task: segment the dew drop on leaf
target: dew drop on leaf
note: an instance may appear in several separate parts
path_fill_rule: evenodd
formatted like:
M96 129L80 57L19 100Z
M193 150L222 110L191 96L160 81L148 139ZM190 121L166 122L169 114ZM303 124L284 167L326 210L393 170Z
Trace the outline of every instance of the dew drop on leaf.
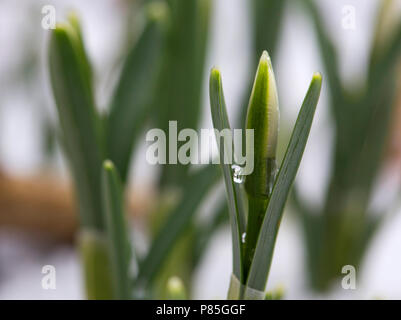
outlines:
M242 244L243 243L247 242L246 241L246 232L244 232L241 237Z
M236 183L240 184L244 183L245 177L242 172L242 168L240 166L236 165L232 165L233 175L233 181Z

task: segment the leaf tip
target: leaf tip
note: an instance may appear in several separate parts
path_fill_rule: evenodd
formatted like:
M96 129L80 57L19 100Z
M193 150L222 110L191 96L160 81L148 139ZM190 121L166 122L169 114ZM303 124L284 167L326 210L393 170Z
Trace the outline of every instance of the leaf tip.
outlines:
M56 28L52 30L54 32L52 33L59 34L66 33L68 28L68 25L66 23L62 23L58 22L56 25Z
M148 4L146 8L146 16L148 20L154 22L159 23L163 23L167 20L169 13L169 9L167 5L163 2L154 2L149 4Z
M114 165L112 161L110 160L106 160L103 162L103 166L104 170L109 171L113 171L114 169Z
M267 51L265 50L264 50L260 58L259 64L259 68L263 67L264 70L268 70L268 69L272 70L272 66L271 59Z
M260 60L262 61L266 61L267 62L271 60L269 55L267 51L265 49L262 53Z
M219 87L220 86L222 81L221 79L221 75L220 71L217 67L213 67L210 72L210 84L211 86L215 86Z
M210 75L211 73L211 77L216 78L220 78L221 76L220 70L216 67L213 67L211 70Z
M322 76L320 72L315 72L313 75L313 81L322 82Z

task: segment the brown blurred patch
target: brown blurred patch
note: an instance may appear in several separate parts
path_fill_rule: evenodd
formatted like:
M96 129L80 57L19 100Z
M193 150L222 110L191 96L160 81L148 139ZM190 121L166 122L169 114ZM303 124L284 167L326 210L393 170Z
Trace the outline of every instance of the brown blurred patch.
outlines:
M52 239L53 241L72 242L78 226L78 221L74 201L73 193L71 187L61 179L48 174L22 178L10 177L0 172L0 229L16 229L20 231L24 231ZM150 210L152 203L151 199L153 198L147 188L143 188L134 192L130 191L127 198L129 217L142 216Z
M63 241L70 241L77 227L77 220L73 203L72 192L67 184L61 184L53 178L49 176L40 176L28 178L11 178L0 173L0 226L3 228L15 228L30 232L36 233Z

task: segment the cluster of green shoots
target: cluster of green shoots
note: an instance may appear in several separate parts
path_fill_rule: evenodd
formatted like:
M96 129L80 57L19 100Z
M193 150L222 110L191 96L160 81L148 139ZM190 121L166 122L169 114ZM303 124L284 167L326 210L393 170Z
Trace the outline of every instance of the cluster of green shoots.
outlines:
M196 127L202 74L210 12L210 0L171 1L152 1L141 8L143 16L137 39L125 54L118 80L106 110L101 112L95 100L95 87L94 74L87 54L79 21L75 15L70 15L67 22L58 25L51 35L49 45L49 67L51 83L60 125L59 137L68 161L74 184L78 207L80 225L78 243L82 256L86 291L88 299L175 298L189 297L183 287L189 287L188 282L172 276L178 274L182 279L187 269L191 275L207 244L210 227L215 228L218 224L212 221L203 227L195 230L192 243L191 259L182 260L179 267L185 270L181 273L176 266L170 271L171 261L181 254L181 241L192 229L193 217L208 191L219 179L219 170L213 166L207 166L195 172L188 172L188 166L163 166L158 192L167 192L173 187L179 191L178 200L166 206L162 200L157 199L160 209L155 215L159 227L153 234L149 250L140 257L130 239L130 227L126 218L125 195L133 152L147 125L152 124L164 129L170 119L177 119L186 127ZM186 112L171 109L170 104L188 106ZM186 47L178 61L176 54L177 47ZM189 82L187 69L195 69ZM176 87L186 87L177 93Z
M231 224L233 256L233 272L228 295L228 299L261 299L265 297L264 292L271 264L276 239L286 200L298 169L311 127L321 88L321 75L317 73L314 75L300 111L282 163L277 171L276 153L278 134L279 110L277 88L270 58L266 51L261 56L247 110L246 129L254 130L254 145L249 147L253 149L254 159L254 171L246 176L244 186L235 179L235 168L220 160L226 187ZM213 123L216 130L231 129L227 114L220 72L216 69L212 69L210 79L210 100ZM225 159L225 153L234 148L218 140L220 159Z
M92 67L86 52L79 22L76 16L71 15L67 23L59 24L52 33L49 46L50 77L59 117L61 142L67 155L74 182L80 218L79 246L82 254L87 295L91 299L124 299L161 297L155 288L163 267L189 230L193 245L189 262L180 260L180 265L192 270L196 267L208 240L227 215L227 205L219 208L208 223L202 226L193 226L193 217L210 189L219 181L220 172L216 166L209 165L190 173L187 166L165 166L162 171L159 188L163 191L168 188L178 188L180 195L157 232L146 255L140 258L130 240L128 220L126 220L124 194L134 147L149 121L164 129L170 116L185 127L196 128L199 115L200 91L211 3L207 0L172 1L170 9L163 1L156 1L147 6L145 22L137 41L127 54L120 76L106 112L100 112L94 97L95 86ZM314 75L297 120L282 165L276 164L276 153L279 115L277 90L270 58L265 51L260 59L247 112L246 128L255 130L254 171L247 176L244 184L235 182L233 166L221 164L228 197L228 210L232 229L233 269L228 298L233 299L263 299L275 243L286 200L304 151L321 88L321 75ZM213 68L210 79L210 98L213 122L216 130L230 129L224 99L220 73ZM167 298L186 298L184 284L179 278L174 277L166 281ZM224 157L225 147L220 146L220 158ZM184 58L177 60L177 49ZM187 105L194 109L182 111Z

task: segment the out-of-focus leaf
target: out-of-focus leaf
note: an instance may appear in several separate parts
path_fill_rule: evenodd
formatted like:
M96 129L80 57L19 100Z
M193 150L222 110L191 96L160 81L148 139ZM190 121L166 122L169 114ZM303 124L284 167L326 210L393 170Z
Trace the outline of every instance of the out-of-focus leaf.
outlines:
M247 289L245 292L245 298L247 298L248 287L252 290L264 291L272 259L275 243L285 204L291 187L296 175L307 141L320 93L321 87L321 74L315 74L301 108L284 158L275 182L264 219L262 225L255 252L254 257L247 280Z
M108 133L107 140L108 154L115 164L121 174L124 183L127 178L131 157L135 143L142 132L151 113L150 103L155 91L157 77L160 71L162 52L164 44L165 30L167 22L168 10L166 6L163 2L156 2L147 5L147 21L143 31L138 40L128 54L122 69L121 75L112 100L108 120Z
M396 1L392 0L381 0L378 5L378 13L376 17L376 22L370 55L369 74L373 75L374 72L371 72L375 69L379 71L378 61L383 60L383 55L385 55L386 50L395 42L399 41L399 35L397 40L397 34L398 30L396 30L397 24L397 14Z
M321 16L314 0L302 0L314 24L314 31L316 32L319 48L320 46L321 56L324 64L326 77L330 90L330 95L332 102L332 112L336 120L337 126L341 126L342 122L350 120L346 118L347 113L343 110L347 107L344 103L344 91L341 82L338 63L338 56L334 45L325 27Z
M75 180L76 190L79 201L81 220L82 225L100 230L104 229L103 213L101 203L100 176L103 153L102 133L101 122L97 113L94 102L91 77L86 57L83 53L81 38L77 31L76 26L67 25L60 25L52 32L49 50L50 75L54 96L58 110L59 120L62 130L63 140Z
M380 57L377 59L375 64L371 65L371 68L368 81L368 89L373 90L377 87L382 88L380 81L387 77L389 72L391 72L395 70L397 64L400 60L401 44L401 22L399 22L389 37L389 40L386 44Z
M250 3L252 7L253 18L251 22L253 22L254 59L254 63L256 64L262 51L267 50L274 61L274 56L278 42L286 0L251 0Z
M78 51L78 55L80 56L83 67L90 81L92 86L93 74L92 68L87 54L85 48L80 21L77 14L74 12L70 12L68 16L68 21L71 26L74 30L76 35L76 48ZM93 90L93 87L90 88Z
M252 19L251 18L253 36L252 56L252 64L256 69L260 56L263 51L267 50L274 61L277 48L287 0L251 0L247 2L251 5ZM243 103L241 104L241 108L235 123L236 127L244 128L249 99L249 95L252 89L253 83L253 77L249 77L249 84L245 93L244 94Z
M106 159L103 166L102 182L103 192L103 201L106 214L106 227L111 260L114 295L116 299L131 299L131 285L132 281L130 273L130 268L132 255L130 242L127 232L128 226L125 219L124 212L124 204L120 179L116 170L112 162Z
M163 261L170 252L180 237L185 231L190 224L198 207L208 191L218 181L219 171L215 166L210 165L203 168L189 176L183 188L183 192L182 199L178 205L172 210L163 226L157 234L147 255L140 265L138 278L136 282L139 288L148 287L151 283L163 266Z
M202 82L204 78L204 65L206 53L211 7L211 0L169 0L171 11L171 22L167 38L166 48L161 75L159 79L154 102L154 123L165 132L169 132L169 121L177 121L178 131L186 128L197 129L201 115L200 111L202 91ZM160 187L179 187L186 177L189 165L176 164L167 164L163 166L160 181ZM179 142L179 146L186 142ZM169 150L169 142L166 149Z

